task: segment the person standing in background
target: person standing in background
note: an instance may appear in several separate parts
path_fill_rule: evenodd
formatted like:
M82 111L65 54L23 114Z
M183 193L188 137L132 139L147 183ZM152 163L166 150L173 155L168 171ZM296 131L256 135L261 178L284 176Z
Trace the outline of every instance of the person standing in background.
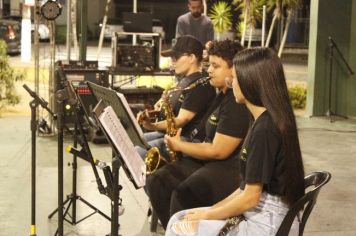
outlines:
M202 15L203 9L203 4L202 0L188 0L188 4L189 12L183 15L179 16L177 20L176 31L176 39L184 35L191 35L195 37L204 45L209 41L214 40L214 32L213 25L209 17Z

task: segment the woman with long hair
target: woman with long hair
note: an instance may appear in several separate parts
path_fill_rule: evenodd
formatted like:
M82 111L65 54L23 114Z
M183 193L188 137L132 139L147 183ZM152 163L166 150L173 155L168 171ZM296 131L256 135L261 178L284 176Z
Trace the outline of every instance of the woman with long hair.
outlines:
M166 236L177 235L217 235L222 232L226 235L275 235L288 210L304 193L304 171L294 114L290 102L283 69L281 62L275 52L267 48L252 48L243 50L235 56L233 78L230 82L237 102L244 103L254 118L254 122L251 127L238 156L240 164L240 173L242 180L239 189L223 200L208 208L198 208L179 212L172 216L167 228ZM296 218L289 235L298 235L297 219Z

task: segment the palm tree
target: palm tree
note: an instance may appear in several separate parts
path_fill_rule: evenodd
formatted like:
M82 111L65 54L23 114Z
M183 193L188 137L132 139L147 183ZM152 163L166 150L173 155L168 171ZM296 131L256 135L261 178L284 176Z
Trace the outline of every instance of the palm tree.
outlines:
M273 30L275 25L276 20L281 18L282 12L282 1L284 0L268 0L267 4L269 10L273 10L273 17L267 38L265 45L265 47L269 47L270 42L272 35Z
M265 47L269 47L269 46L276 20L278 19L280 20L283 14L283 9L287 9L287 19L281 43L279 50L279 56L281 56L285 43L288 32L291 19L295 11L300 5L300 0L268 0L268 6L269 10L273 10L273 17L266 42Z
M238 4L236 9L241 9L241 8L245 9L244 13L248 12L248 17L245 13L244 16L244 23L245 27L243 27L241 42L242 40L242 46L244 46L245 37L245 33L246 29L249 29L249 36L248 47L252 46L251 45L253 31L257 23L261 21L262 18L263 6L264 5L266 0L250 0L248 1L248 5L246 5L246 1L235 0L233 3Z
M250 0L233 0L232 4L237 6L236 9L237 10L244 9L243 12L243 23L244 27L242 28L241 37L241 45L244 46L244 44L246 32L247 21L249 13L250 4Z
M254 28L255 28L257 23L260 22L261 22L263 13L263 5L265 5L265 1L267 0L252 0L250 3L250 8L249 12L250 12L248 20L249 24L249 30L250 30L249 34L249 38L248 47L251 47L252 36Z
M227 3L222 1L220 2L216 2L213 6L209 15L212 21L214 28L214 29L217 33L217 40L220 40L220 34L227 31L231 29L232 23L232 19L231 6Z
M300 0L284 0L283 2L283 6L286 7L287 11L287 19L286 24L280 46L278 53L278 56L281 57L283 51L287 36L289 28L289 27L292 17L295 13L295 12L300 5Z

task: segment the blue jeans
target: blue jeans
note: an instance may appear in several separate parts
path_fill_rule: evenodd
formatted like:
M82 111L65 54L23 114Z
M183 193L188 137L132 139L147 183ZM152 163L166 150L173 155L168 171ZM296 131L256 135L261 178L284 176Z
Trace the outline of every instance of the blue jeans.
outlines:
M166 150L166 146L164 143L164 136L165 134L161 132L153 131L154 132L150 132L144 133L144 138L148 144L152 147L158 147L162 155L169 154L164 152ZM136 146L135 148L137 152L138 152L142 159L144 159L146 155L147 151L147 150L139 146Z
M232 229L226 236L254 236L258 235L271 236L275 235L288 210L288 206L282 202L281 198L277 196L273 196L263 192L259 203L255 208L248 210L244 213L245 220L241 221L239 225ZM197 231L183 234L177 233L172 230L172 225L180 220L185 214L186 210L177 213L172 216L168 224L165 236L181 236L185 235L196 236L216 236L227 221L224 220L203 220L199 221ZM299 229L297 217L293 223L288 236L297 236Z

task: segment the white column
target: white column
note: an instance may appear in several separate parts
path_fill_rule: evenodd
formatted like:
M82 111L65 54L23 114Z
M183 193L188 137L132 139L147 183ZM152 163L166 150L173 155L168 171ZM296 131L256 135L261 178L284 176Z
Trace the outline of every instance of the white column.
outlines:
M21 61L24 62L30 62L31 60L31 8L29 5L23 4L22 17L21 36Z

